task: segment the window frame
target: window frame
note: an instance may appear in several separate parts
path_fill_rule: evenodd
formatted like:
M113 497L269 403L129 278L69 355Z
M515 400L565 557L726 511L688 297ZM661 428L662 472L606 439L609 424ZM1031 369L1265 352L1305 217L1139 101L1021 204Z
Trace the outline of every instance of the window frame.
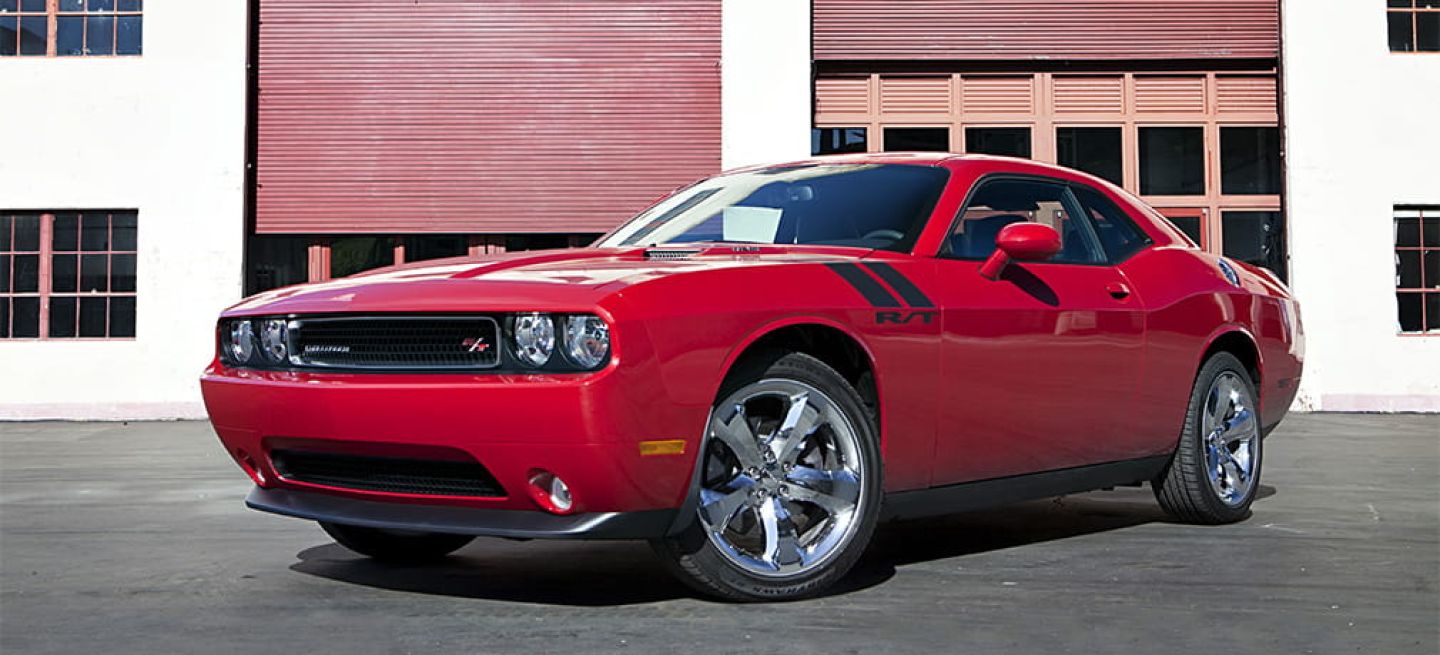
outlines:
M1397 264L1395 293L1396 299L1396 335L1401 337L1440 338L1440 316L1429 317L1426 302L1429 296L1440 296L1440 281L1434 286L1425 288L1425 253L1434 252L1440 257L1440 245L1430 246L1425 245L1425 219L1437 219L1437 226L1440 226L1440 205L1393 205L1392 212L1392 231L1396 227L1401 217L1395 215L1402 211L1418 211L1418 246L1401 246L1397 243L1392 243L1393 253ZM1420 297L1421 321L1422 331L1406 331L1400 329L1399 316L1399 297L1402 293ZM1398 272L1398 258L1400 252L1418 252L1420 257L1419 271L1421 287L1401 287Z
M1420 50L1419 33L1419 16L1423 14L1440 14L1440 6L1430 7L1421 7L1416 0L1410 0L1410 7L1392 7L1387 5L1385 9L1386 21L1387 49L1391 54L1420 55L1435 55L1440 54L1440 47L1434 50ZM1396 14L1403 14L1409 17L1411 46L1415 49L1409 50L1396 50L1389 42L1389 20L1391 16Z
M39 248L35 253L40 258L36 292L17 293L9 290L0 291L0 298L39 298L39 310L37 337L13 337L14 314L13 303L8 316L7 336L0 337L0 343L13 342L112 342L135 341L139 336L138 296L140 287L139 274L138 209L71 209L61 210L4 210L3 215L34 214L40 217ZM105 255L107 287L113 287L113 256L129 254L136 256L136 287L134 291L122 292L110 291L90 293L77 290L73 292L56 292L53 288L53 267L56 254L77 256L77 260L84 255ZM134 334L127 336L110 336L110 315L108 302L106 314L106 336L79 336L78 323L79 299L88 298L107 298L126 297L135 299L136 311ZM56 215L61 213L92 214L107 214L107 249L102 251L56 251L54 247L54 224ZM77 323L76 336L50 336L51 303L55 297L75 298L77 305ZM137 241L135 250L114 250L113 233L113 215L117 213L134 213L137 218ZM11 250L5 252L13 257L15 254L12 234Z
M1095 227L1071 189L1075 182L1059 178L1025 173L999 172L982 175L973 182L963 201L950 222L940 249L933 257L942 260L973 262L982 262L990 257L963 257L951 253L950 238L955 232L978 192L986 184L997 181L1015 181L1038 182L1060 186L1064 191L1061 201L1072 220L1080 220L1083 227L1081 231L1095 249L1103 255L1103 260L1098 262L1082 262L1046 260L1026 263L1035 264L1097 267L1114 267L1118 262L1112 261L1095 231ZM1130 258L1148 248L1152 243L1131 253ZM1127 219L1134 219L1121 209ZM1149 237L1140 229L1141 234Z
M131 10L121 10L120 0L112 0L113 9L92 11L88 9L88 0L82 0L82 9L78 11L61 9L61 0L45 0L44 11L24 10L23 0L16 0L18 11L1 13L0 16L15 16L17 20L17 40L19 37L19 20L25 17L44 17L46 21L46 51L42 54L20 54L18 44L14 55L0 55L6 57L37 59L81 57L96 58L127 58L143 56L144 10L143 0L134 0L140 2L139 9ZM87 47L88 24L83 28L80 54L58 54L58 24L61 17L68 18L110 18L113 22L111 38L111 52L102 54L91 54L85 51ZM140 19L141 35L137 46L140 51L133 53L116 53L119 41L119 19L123 17L135 17Z

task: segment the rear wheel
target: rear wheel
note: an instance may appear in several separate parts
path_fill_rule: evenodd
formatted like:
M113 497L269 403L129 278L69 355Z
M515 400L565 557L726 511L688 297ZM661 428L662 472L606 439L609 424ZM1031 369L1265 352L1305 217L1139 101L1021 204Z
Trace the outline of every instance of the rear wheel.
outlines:
M651 543L679 578L701 591L733 600L786 600L814 595L839 580L854 564L869 541L878 514L881 484L881 467L874 427L857 392L843 377L822 362L802 353L774 353L755 357L738 367L726 382L712 411L701 458L698 510L690 527L676 537Z
M393 562L414 563L437 560L444 557L470 543L474 536L371 528L324 522L319 522L320 527L338 543L351 550L378 560Z
M1262 457L1262 444L1255 387L1244 366L1232 354L1221 352L1208 359L1197 376L1179 443L1166 471L1154 484L1155 496L1164 509L1177 519L1192 523L1217 524L1234 522L1246 518L1259 486Z

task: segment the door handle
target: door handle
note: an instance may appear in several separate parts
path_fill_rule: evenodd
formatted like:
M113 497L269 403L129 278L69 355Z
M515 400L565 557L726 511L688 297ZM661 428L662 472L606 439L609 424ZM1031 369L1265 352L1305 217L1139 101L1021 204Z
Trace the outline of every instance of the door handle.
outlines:
M1107 284L1105 288L1108 294L1117 300L1125 300L1132 294L1131 289L1125 284L1121 282L1112 282Z

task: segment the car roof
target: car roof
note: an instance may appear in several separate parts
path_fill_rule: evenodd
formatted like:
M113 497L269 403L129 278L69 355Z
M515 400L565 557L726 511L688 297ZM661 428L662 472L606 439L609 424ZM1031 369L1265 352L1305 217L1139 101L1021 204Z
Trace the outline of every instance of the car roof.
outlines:
M892 164L927 165L932 166L973 164L978 165L991 164L1017 165L1033 170L1038 169L1073 175L1083 173L1055 165L1028 159L989 155L940 152L882 152L878 153L861 153L815 156L811 158L749 166L726 172L734 172L817 165Z

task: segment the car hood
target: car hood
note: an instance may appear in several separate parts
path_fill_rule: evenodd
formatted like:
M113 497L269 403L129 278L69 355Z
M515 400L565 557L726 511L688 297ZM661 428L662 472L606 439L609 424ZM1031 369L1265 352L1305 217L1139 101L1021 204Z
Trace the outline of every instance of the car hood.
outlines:
M227 310L224 315L385 312L545 311L589 311L606 298L630 286L672 275L736 267L796 265L860 259L873 250L814 246L707 245L694 247L626 248L587 248L553 251L531 251L472 258L444 259L384 268L341 279L282 288L252 296Z

